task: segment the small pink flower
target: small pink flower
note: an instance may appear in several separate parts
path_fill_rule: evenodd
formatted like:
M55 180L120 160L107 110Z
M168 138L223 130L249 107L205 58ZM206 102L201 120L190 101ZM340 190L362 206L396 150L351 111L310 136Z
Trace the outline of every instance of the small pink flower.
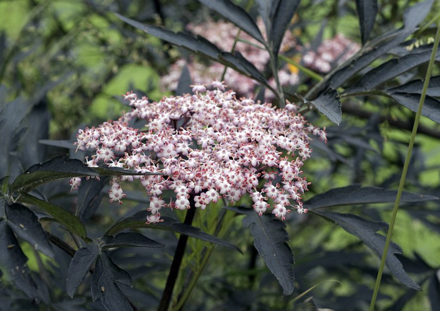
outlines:
M146 224L157 223L163 222L165 220L161 219L160 218L160 214L158 213L156 214L149 215L147 216L147 220Z
M110 200L110 204L111 203L118 200L119 204L123 204L122 203L121 199L125 197L126 196L123 192L122 188L120 186L116 181L112 181L112 185L110 189L108 191Z
M69 183L71 186L71 191L76 190L78 189L81 184L81 178L79 177L74 177L70 179Z
M190 86L192 87L192 91L195 93L201 93L206 92L206 87L202 84L197 84Z
M285 220L285 217L288 212L290 212L290 210L287 210L285 206L281 204L277 204L273 210L272 213L273 214L277 217L283 219L281 220Z
M216 80L211 83L211 85L212 87L221 91L225 91L225 88L224 81L218 81Z

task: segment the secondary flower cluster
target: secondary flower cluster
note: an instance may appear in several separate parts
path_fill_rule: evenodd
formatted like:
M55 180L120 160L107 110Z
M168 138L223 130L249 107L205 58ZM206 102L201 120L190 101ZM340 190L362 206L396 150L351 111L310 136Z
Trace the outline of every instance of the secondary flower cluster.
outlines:
M197 82L206 81L210 81L221 78L224 69L224 65L217 63L213 63L208 66L198 62L193 56L187 61L180 59L170 66L169 74L161 78L161 84L163 89L172 90L176 89L183 67L187 65L193 81ZM229 22L220 20L215 22L211 20L198 25L188 24L187 29L196 35L200 35L211 40L216 46L225 51L231 51L234 44L235 38L239 30L236 26ZM245 42L238 41L234 50L239 52L259 70L264 71L266 66L269 61L269 53L263 48L258 48L261 44L244 32L241 32L239 38ZM239 73L232 69L228 69L224 79L227 85L234 85L234 90L241 96L250 97L253 93L257 82ZM292 85L298 83L299 78L296 72L290 72L287 67L279 71L280 82L284 85ZM281 51L284 52L293 49L296 45L296 41L291 32L287 30L281 46ZM257 24L262 31L265 28L262 19L258 18ZM272 79L268 82L275 87L275 81ZM262 36L265 36L264 30Z
M282 43L281 52L296 50L300 54L304 50L302 60L298 53L294 59L298 62L302 62L304 66L320 73L327 73L336 65L343 63L360 49L360 45L339 34L330 39L324 40L316 50L305 51L306 47L298 45L292 33L287 31ZM197 62L192 56L189 60L180 59L170 66L169 73L161 78L161 85L163 89L176 90L180 76L185 65L188 67L192 80L196 82L207 81L218 79L222 76L224 69L223 64L213 63L208 65ZM197 25L190 24L186 27L194 34L208 38L222 50L231 51L238 29L231 23L220 20L215 22L211 20ZM263 72L269 60L269 55L267 51L257 47L262 45L242 31L239 39L234 50L239 52L258 69ZM229 68L225 75L225 82L229 85L234 85L234 90L241 96L252 97L254 93L257 82ZM299 83L298 68L292 65L288 65L277 73L282 86L291 86ZM260 17L257 21L258 29L264 29L263 21ZM266 91L267 100L274 99L270 91ZM272 87L276 88L275 82L272 77L269 81Z
M309 147L310 135L315 135L322 140L326 140L325 131L310 124L298 113L295 105L288 102L285 109L278 109L268 104L255 103L252 99L237 99L233 90L225 91L223 82L215 81L211 85L213 89L207 91L204 85L193 85L194 95L187 94L181 97L165 97L161 101L150 103L147 97L139 98L133 93L127 93L125 99L130 101L133 110L125 114L117 121L103 123L99 126L78 131L76 144L79 150L90 149L97 151L86 163L91 167L103 163L111 167L119 167L142 173L153 172L161 175L124 176L113 179L109 193L110 201L120 201L124 196L119 181L139 179L151 198L148 210L152 213L147 220L150 224L160 221L160 208L169 207L184 210L190 208L190 194L194 197L195 207L205 209L208 204L223 198L231 202L237 202L243 195L250 194L255 211L261 215L272 206L272 213L283 220L292 207L300 213L308 212L302 207L301 194L308 189L308 183L301 170L304 161L310 157L311 151ZM170 189L176 194L176 201L166 203L161 197L162 192ZM145 119L145 130L137 130L127 124L134 119ZM72 180L71 185L78 187L78 180Z
M307 67L322 73L326 73L330 71L334 66L342 63L352 56L360 49L360 45L350 40L343 35L338 33L334 38L328 39L323 41L316 51L309 51L304 55L303 60L304 65Z

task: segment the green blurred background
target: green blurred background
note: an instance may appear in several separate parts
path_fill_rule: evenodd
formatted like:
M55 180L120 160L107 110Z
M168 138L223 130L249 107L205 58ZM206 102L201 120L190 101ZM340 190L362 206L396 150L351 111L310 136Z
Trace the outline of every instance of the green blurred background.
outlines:
M21 96L31 99L37 97L47 102L51 112L50 139L70 139L79 126L92 126L106 120L117 118L127 107L121 104L120 95L130 90L139 90L155 101L172 93L159 87L160 76L166 74L169 65L185 53L162 42L154 37L145 35L120 21L113 13L118 13L144 23L163 25L169 29L182 30L187 23L202 21L211 15L210 11L196 1L183 0L165 1L122 0L94 1L90 0L58 1L18 0L14 1L0 1L0 82L9 88L8 96L12 99ZM359 31L354 2L346 1L303 1L298 12L301 32L300 41L305 44L311 41L326 20L324 38L330 38L339 32L359 43ZM399 215L393 238L404 250L407 257L417 251L431 266L440 266L440 236L403 211ZM300 263L302 256L321 246L328 251L343 250L348 245L356 243L357 239L331 224L320 221L307 226L290 226L292 238L291 245ZM339 167L332 172L322 173L330 168L330 164L320 157L305 165L313 185L309 198L315 193L320 193L333 187L351 184L351 166ZM436 169L425 169L417 178L424 187L436 189L440 182L438 167L440 163L438 139L421 135L417 142L428 166ZM402 13L405 7L418 1L389 0L382 3L374 34L382 33L400 26ZM398 159L405 148L399 144L408 140L408 132L382 124L381 132L386 138L382 157L392 159ZM398 174L400 161L396 160L393 166L388 166L373 176L367 163L364 167L364 185L380 185L394 174ZM404 310L423 310L427 304L426 295L420 292L415 301ZM330 277L319 271L312 277L314 284ZM347 124L364 125L366 121L346 117ZM386 293L394 297L403 291L388 287ZM385 221L389 220L389 205L380 211ZM342 286L340 295L350 295L350 286ZM438 125L424 118L423 124L438 129ZM352 155L352 151L341 148L341 154ZM371 257L372 266L378 266L376 257ZM358 281L371 285L372 279ZM371 111L378 111L377 106L371 105ZM346 208L355 214L357 208ZM395 111L396 118L400 116L399 111Z

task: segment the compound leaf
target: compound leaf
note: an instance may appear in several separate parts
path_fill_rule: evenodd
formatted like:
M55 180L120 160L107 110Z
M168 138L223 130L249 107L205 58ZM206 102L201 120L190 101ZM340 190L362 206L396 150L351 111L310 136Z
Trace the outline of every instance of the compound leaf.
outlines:
M400 93L421 94L422 92L424 81L420 79L418 80L413 80L397 87L392 88L385 91L389 94ZM440 97L440 76L431 77L429 85L427 91L426 95L433 97Z
M91 290L93 302L100 298L103 305L107 311L121 310L122 311L132 311L133 309L125 296L120 289L116 282L128 286L132 286L132 281L130 275L124 270L118 267L111 259L106 252L102 252L96 262L95 269L92 278Z
M388 32L377 38L370 43L368 49L360 55L354 57L351 61L329 76L327 86L336 89L342 85L346 81L363 68L371 63L404 41L407 37L413 33L417 25L422 22L430 11L433 2L432 0L428 0L424 2L415 4L404 12L404 27L401 29ZM383 43L383 42L388 40L388 42Z
M270 87L267 81L261 73L256 69L254 65L242 57L226 52L221 51L218 47L203 37L201 36L194 37L186 33L180 32L176 33L172 31L157 26L143 24L117 14L116 15L117 17L136 28L170 43L184 48L196 53L199 53L236 70L243 74L264 84L265 86Z

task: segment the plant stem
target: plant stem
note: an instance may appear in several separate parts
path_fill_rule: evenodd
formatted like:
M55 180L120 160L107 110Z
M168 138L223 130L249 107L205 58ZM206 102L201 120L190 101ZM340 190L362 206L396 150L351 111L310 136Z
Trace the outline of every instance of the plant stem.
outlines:
M197 271L191 279L189 284L187 288L178 302L173 311L178 311L182 310L192 291L201 274L206 266L207 263L214 249L214 244L210 244L205 250L205 252L201 263Z
M158 311L167 311L169 307L172 297L173 291L179 272L183 257L185 253L185 250L188 239L188 235L180 235L180 236L175 252L166 284L161 300ZM188 209L184 222L186 224L191 225L193 221L195 214L196 210L194 198L194 194L191 194L189 199L190 203L190 209Z
M234 40L234 42L230 53L232 53L235 51L236 45L239 40L239 37L241 33L241 29L240 28ZM249 0L246 7L246 11L248 12L252 6L253 4L253 0ZM228 68L226 65L225 67L222 74L220 81L223 81L225 77Z
M203 271L206 266L215 247L215 244L210 243L210 245L206 247L204 252L202 261L196 272L194 274L185 290L176 305L173 309L173 311L178 311L182 310L183 306L184 306ZM226 211L224 209L217 224L216 229L214 235L215 236L222 238L229 228L231 224L231 221L235 214L231 211Z
M422 27L416 32L415 37L419 36L422 33L427 29L440 18L440 12L439 12L430 20ZM432 10L433 12L435 8L432 8ZM435 4L432 5L435 6Z
M339 95L341 99L344 98L352 97L365 96L382 96L390 98L392 98L392 97L383 91L379 90L372 90L370 91L361 91L354 93L342 93Z
M386 239L386 241L381 260L380 266L377 277L371 302L369 310L374 311L375 304L377 297L384 268L394 226L405 181L412 153L413 148L422 110L431 76L440 39L440 24L437 20L437 32L431 56L426 75L422 92L419 103L419 106L416 115L413 128L405 161L400 181L397 195L393 210L392 217Z
M59 238L51 233L47 231L45 231L45 232L49 239L51 243L55 245L62 250L71 257L75 256L76 250Z
M274 76L277 88L277 95L280 101L279 105L280 109L285 107L285 101L283 92L282 87L279 80L277 64L278 63L276 58L277 56L273 54L272 49L268 49L270 56L270 65L272 70L273 76Z
M263 46L261 46L257 44L253 43L250 41L244 39L238 38L237 41L245 43L258 49L266 51L266 48Z
M236 45L238 41L238 39L241 33L241 29L238 30L240 31L238 31L236 36L230 53L233 53L235 51ZM226 65L225 67L222 74L220 81L223 81L225 77L228 67Z
M294 61L294 60L288 58L282 55L279 55L278 58L296 67L310 77L317 81L319 81L323 80L323 77L311 70Z
M39 252L33 248L32 249L33 253L35 258L37 262L39 274L40 274L41 278L49 287L53 285L51 281L51 279L45 266L43 262Z

